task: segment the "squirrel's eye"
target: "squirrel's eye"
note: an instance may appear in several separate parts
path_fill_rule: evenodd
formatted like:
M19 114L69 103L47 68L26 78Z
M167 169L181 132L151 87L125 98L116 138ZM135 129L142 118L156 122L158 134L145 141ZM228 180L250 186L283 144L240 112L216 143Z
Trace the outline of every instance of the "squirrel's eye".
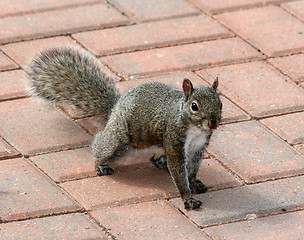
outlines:
M220 110L221 108L221 111L223 106L221 102L220 104Z
M194 102L193 101L191 107L192 111L196 111L195 112L199 110L198 105Z

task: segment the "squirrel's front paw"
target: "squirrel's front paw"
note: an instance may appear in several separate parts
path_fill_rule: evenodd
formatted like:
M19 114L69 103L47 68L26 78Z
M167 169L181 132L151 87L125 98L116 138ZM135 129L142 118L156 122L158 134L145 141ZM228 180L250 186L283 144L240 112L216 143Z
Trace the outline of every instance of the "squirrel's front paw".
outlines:
M198 200L191 198L190 200L186 200L184 201L184 205L185 209L194 209L199 208L202 204L203 203L199 200Z
M114 173L114 170L110 167L106 165L102 166L103 165L98 165L100 166L96 166L95 171L96 169L96 173L98 176L111 175Z
M200 180L196 180L195 182L192 182L190 186L191 190L194 190L196 194L205 193L209 188L204 185Z

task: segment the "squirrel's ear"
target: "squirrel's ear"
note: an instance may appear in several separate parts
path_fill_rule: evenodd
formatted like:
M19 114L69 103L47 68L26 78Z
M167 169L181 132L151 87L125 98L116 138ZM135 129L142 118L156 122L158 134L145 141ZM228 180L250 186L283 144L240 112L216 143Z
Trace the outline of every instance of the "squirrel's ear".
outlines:
M213 88L216 90L218 86L219 82L218 81L218 76L217 76L212 85L212 89Z
M193 86L190 80L186 78L185 78L183 82L183 89L185 97L185 101L187 101L192 94L193 90Z

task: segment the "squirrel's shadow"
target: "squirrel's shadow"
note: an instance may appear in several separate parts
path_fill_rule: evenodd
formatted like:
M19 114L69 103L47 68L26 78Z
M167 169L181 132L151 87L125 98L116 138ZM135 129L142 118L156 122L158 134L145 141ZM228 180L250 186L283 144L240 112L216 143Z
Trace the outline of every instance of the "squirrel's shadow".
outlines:
M115 171L113 175L107 176L114 182L130 188L135 188L139 190L141 189L145 191L147 190L153 192L158 193L165 196L178 196L178 192L174 184L168 171L161 169L155 167L152 163L144 161L140 163L127 165L123 164L115 165L113 167Z

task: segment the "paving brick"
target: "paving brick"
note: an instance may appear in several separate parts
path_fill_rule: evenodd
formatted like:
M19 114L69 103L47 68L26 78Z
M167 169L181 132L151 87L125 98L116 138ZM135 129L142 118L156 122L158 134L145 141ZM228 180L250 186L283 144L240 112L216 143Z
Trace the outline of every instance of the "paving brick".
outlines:
M77 107L70 105L66 103L59 103L55 105L64 112L71 118L76 122L78 118L79 119L88 117L91 116L87 114L80 109L77 108Z
M20 155L20 153L14 148L1 138L0 139L0 160L5 159L19 157Z
M285 140L287 140L289 143L294 144L304 143L304 112L299 112L301 113L297 113L280 116L264 119L260 121L272 130L275 132Z
M91 135L95 135L96 134L102 130L103 130L106 124L106 120L101 117L95 116L93 117L89 117L78 119L76 121L79 125L87 130Z
M131 1L127 0L111 0L121 11L126 13L131 16L135 17L137 20L142 21L155 20L169 18L198 14L200 12L185 0L153 0L147 1L135 0Z
M81 148L77 149L46 154L31 157L31 160L44 172L56 182L69 181L82 178L96 176L94 165L95 160L93 156L90 148ZM141 159L144 157L144 153L140 156L129 156L125 157L116 163L113 163L113 167L117 170L124 169L129 167L137 169L137 165L142 164L149 164L149 159ZM228 184L233 181L227 177L227 181L225 181L226 175L224 181ZM209 167L210 163L209 161L207 168L214 168L213 166Z
M2 161L0 163L2 173L0 176L1 183L0 190L0 198L1 202L0 209L0 217L1 221L21 220L22 219L44 216L52 214L65 213L81 209L74 201L60 190L57 186L44 176L29 162L20 158L18 159L13 159Z
M87 179L83 179L71 182L65 182L61 184L63 188L83 205L87 209L94 209L102 207L121 205L147 200L159 199L170 196L177 196L178 194L172 181L169 174L165 171L156 168L149 163L149 159L144 157L144 153L139 156L130 156L126 157L121 161L114 164L114 168L117 172L113 175ZM87 150L78 150L72 153L68 152L64 153L58 153L40 156L33 158L33 161L55 180L69 180L78 176L82 176L96 175L93 171L93 159ZM242 184L217 162L211 159L204 159L198 173L198 178L213 190L230 187L238 186ZM80 163L79 158L88 159L85 163ZM99 198L101 193L104 198ZM114 195L116 199L112 199Z
M236 239L257 240L255 239L266 240L276 239L278 240L295 239L299 239L303 238L304 211L300 211L261 218L255 220L235 223L212 227L203 230L214 240L225 239Z
M119 167L114 168L115 171L114 175L90 178L69 182L62 183L61 186L72 196L88 210L93 209L110 206L114 206L128 204L138 202L163 198L170 196L178 196L177 191L168 172L167 171L158 169L149 163L137 165L128 165L127 162Z
M211 84L215 77L219 76L219 91L253 116L256 117L262 117L277 114L286 113L292 111L304 109L304 90L298 87L281 74L266 63L262 62L249 62L251 63L239 64L203 70L197 73Z
M58 10L47 12L2 18L0 20L1 29L0 30L0 43L6 43L35 38L40 37L51 36L61 34L73 33L78 31L89 30L120 25L128 22L127 18L119 13L118 11L105 4L92 5Z
M304 177L302 176L287 179L261 183L259 184L247 185L235 188L209 192L195 196L204 203L199 210L191 211L185 210L182 201L178 198L170 200L172 204L181 210L187 217L198 225L202 227L223 223L246 219L249 214L254 214L257 216L267 216L268 214L281 213L286 211L304 208L304 192L301 190L304 183Z
M29 41L16 43L8 44L0 48L3 50L3 51L21 66L26 69L31 60L41 51L52 48L62 47L66 46L70 46L81 47L76 43L77 42L69 37L62 36L57 37L49 38ZM102 69L105 74L109 76L115 81L120 81L119 77L113 73L107 68L101 64Z
M222 112L222 118L221 122L224 123L234 122L238 121L249 120L250 118L250 116L234 104L226 98L222 96L221 95L221 100L223 105Z
M70 45L75 46L79 46L78 45L74 40L69 37L61 36L57 37L49 38L22 42L9 44L2 46L1 47L2 50L16 62L21 66L24 68L38 53L39 52L45 49L51 48L54 47L69 46Z
M31 160L44 172L49 176L56 182L58 182L93 176L96 176L96 173L94 169L94 159L91 152L91 148L82 148L80 149L72 150L68 151L64 151L31 157Z
M215 14L227 11L233 11L245 8L248 8L262 6L270 4L274 4L288 1L286 0L211 0L213 1L205 0L190 0L190 2L191 2L204 11L206 11L210 13Z
M197 179L201 180L211 191L231 187L241 186L241 182L238 180L216 161L213 159L203 159L200 166L197 176Z
M9 70L18 68L18 65L16 64L6 56L0 51L0 71Z
M285 142L277 136L257 122L255 121L251 121L232 124L224 125L214 132L207 150L229 168L247 182L253 183L251 182L262 181L277 178L291 176L304 173L304 158Z
M22 99L18 100L0 103L0 122L3 123L0 127L0 134L9 142L21 152L24 154L29 155L74 147L81 146L87 146L91 141L91 136L75 124L67 119L59 112L50 107L46 103L38 102L33 99Z
M155 202L150 202L112 208L91 212L92 216L97 219L98 222L105 227L110 229L110 233L119 239L168 239L166 240L175 239L209 239L205 234L186 218L177 211L165 201L153 201Z
M235 12L225 13L217 15L217 19L226 25L230 29L235 32L255 46L268 56L275 56L293 53L299 53L304 50L304 35L302 34L304 31L304 23L299 20L280 8L275 6L268 6L270 7L257 8Z
M297 17L301 19L303 22L304 18L304 2L302 1L294 1L296 2L292 2L284 4L281 6L283 7L289 11Z
M19 15L33 12L50 10L58 8L65 8L67 7L80 5L93 3L95 2L99 2L101 1L95 0L68 0L64 1L56 0L47 0L42 2L38 0L29 0L25 2L22 0L16 0L13 2L9 0L2 0L0 3L0 8L1 10L0 17L16 15Z
M273 58L272 58L268 60L269 62L285 74L295 81L304 81L304 67L303 69L304 63L304 54L297 54L295 55L285 57Z
M129 89L143 83L147 81L155 81L163 83L174 87L180 89L182 89L182 85L184 78L186 78L190 79L193 84L194 88L203 85L207 85L207 83L197 76L191 72L174 72L172 73L146 78L138 79L131 78L132 80L117 82L116 86L121 94L122 94L126 93Z
M304 144L298 144L300 145L296 145L295 148L304 155Z
M206 67L237 62L251 59L260 58L261 56L257 51L238 38L231 38L227 39L223 39L219 40L172 47L123 54L101 58L101 60L117 72L126 77L134 76L134 77L153 74L161 72L166 72L178 70L189 69L194 70Z
M18 98L27 96L28 95L27 91L29 88L29 81L28 81L24 72L20 70L16 70L14 71L0 72L0 101L5 100Z
M208 40L218 38L231 37L233 34L209 17L205 15L200 15L198 16L188 17L141 24L123 27L74 34L73 37L75 38L96 55L103 55L117 53L127 51L131 51L150 48L153 47L162 47L174 44L178 44L190 42ZM159 34L161 33L167 33L165 34Z
M157 81L166 84L173 86L180 89L182 88L182 83L184 78L190 79L195 87L203 85L209 85L200 78L191 72L175 72L173 73L147 78L131 80L118 82L116 85L118 88L121 94L127 92L130 88L149 80ZM224 97L222 97L223 109L222 122L225 123L233 121L247 120L251 117L247 114L228 100Z
M29 220L7 223L1 224L0 229L0 238L8 240L21 239L45 239L43 240L60 239L70 240L79 239L109 239L98 227L89 220L82 214L77 213L75 214L70 214Z

